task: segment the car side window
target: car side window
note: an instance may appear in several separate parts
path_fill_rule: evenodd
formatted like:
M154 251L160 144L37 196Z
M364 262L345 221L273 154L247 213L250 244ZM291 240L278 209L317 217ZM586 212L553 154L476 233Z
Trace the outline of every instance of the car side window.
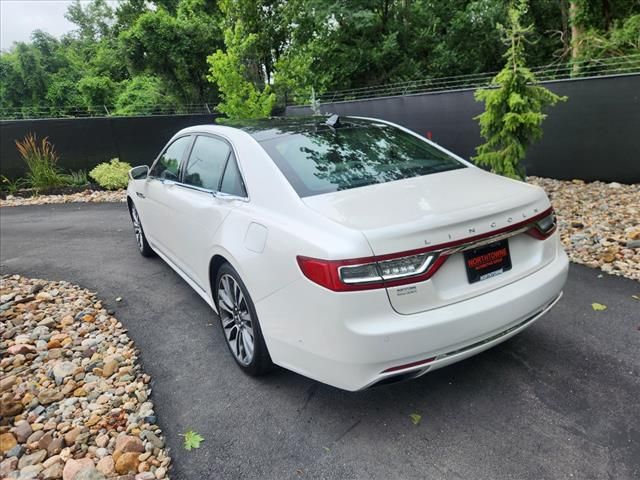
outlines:
M185 151L190 143L192 136L185 136L177 139L166 148L150 171L149 176L169 180L178 181L179 177L180 165L184 157Z
M184 174L183 183L214 191L218 191L221 178L223 174L226 162L230 152L230 148L227 143L219 139L206 136L198 136L190 155Z
M221 192L234 195L241 197L246 197L247 195L234 153L231 152L224 174L220 190Z

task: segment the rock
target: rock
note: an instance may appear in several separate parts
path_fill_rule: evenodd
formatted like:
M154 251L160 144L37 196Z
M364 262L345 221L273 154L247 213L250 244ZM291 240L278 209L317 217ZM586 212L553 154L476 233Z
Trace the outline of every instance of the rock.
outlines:
M24 405L20 402L14 400L10 398L3 398L0 402L0 411L3 417L13 417L20 414L24 409Z
M105 480L106 478L104 474L95 468L91 467L86 469L81 470L75 477L74 480Z
M30 465L20 469L20 474L19 479L21 480L36 479L43 468L39 463L35 465Z
M27 455L23 455L20 459L18 464L18 468L22 470L25 467L42 463L47 456L47 450L39 450L34 453Z
M117 360L113 358L107 360L104 364L102 368L102 373L103 377L107 378L111 376L117 370L119 365Z
M14 433L18 443L25 443L26 441L33 432L30 424L26 420L22 420L15 423Z
M65 444L70 446L74 444L79 434L81 433L82 429L78 427L76 427L64 434Z
M55 381L58 385L62 384L65 378L73 374L75 367L74 363L67 361L63 361L65 362L60 362L55 365L53 369L53 374Z
M112 456L109 455L104 457L97 463L96 468L106 476L110 476L115 474L115 464L114 460Z
M13 345L7 349L7 352L11 355L25 354L32 353L36 352L36 348L32 345L22 344L15 344L17 345Z
M6 452L6 456L9 457L13 457L20 458L24 453L25 449L23 445L17 444L12 448L8 451Z
M76 389L75 389L73 393L74 396L77 397L85 397L87 396L87 392L84 388L80 387Z
M144 452L144 445L140 438L129 435L123 435L117 438L115 446L115 450L122 453L131 452L135 452L140 453Z
M47 449L48 455L51 456L59 454L64 447L65 446L64 439L61 435L60 437L54 438L50 444Z
M156 479L155 474L149 471L144 472L139 473L135 476L135 480L154 480Z
M627 241L626 246L628 248L630 248L635 249L640 248L640 240L630 240L632 241Z
M89 458L82 458L78 460L72 459L67 460L64 466L63 473L63 480L75 480L76 475L82 470L92 468L94 468L94 462Z
M0 478L3 478L9 474L9 472L16 470L18 465L18 458L14 457L10 457L5 459L0 462Z
M53 435L51 432L47 432L42 436L38 442L38 448L46 450L49 447L53 440Z
M109 440L109 436L106 434L101 434L96 437L95 442L98 447L104 447L108 444Z
M119 456L115 464L115 471L119 474L137 473L139 464L140 463L138 459L139 453L137 452L126 452Z
M43 302L51 301L52 299L52 295L46 292L39 292L36 296L36 300Z
M10 389L10 388L16 384L16 376L14 375L10 375L6 377L1 379L0 380L0 392L3 392Z
M12 433L7 432L0 435L0 450L3 454L7 452L13 448L17 445L17 441Z
M35 431L28 437L27 442L26 440L27 445L33 444L39 441L45 433L41 430L37 431Z
M156 479L160 480L165 478L166 474L166 470L164 467L160 467L156 469L155 474Z
M63 472L64 464L61 462L57 462L45 468L41 475L42 475L43 480L55 480L63 478Z
M42 391L38 394L38 398L39 402L43 405L48 405L55 402L62 400L63 396L62 392L56 390L48 389Z
M157 436L152 432L151 431L147 431L145 435L145 438L156 448L163 448L164 446L164 441Z
M60 455L54 455L49 458L43 462L43 466L45 469L57 463L64 464L64 462Z

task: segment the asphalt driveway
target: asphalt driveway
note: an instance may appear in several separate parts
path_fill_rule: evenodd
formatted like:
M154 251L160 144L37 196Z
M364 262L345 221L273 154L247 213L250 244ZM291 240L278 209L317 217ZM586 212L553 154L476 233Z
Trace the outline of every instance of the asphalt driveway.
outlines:
M639 479L640 473L640 302L631 296L640 294L640 283L605 275L598 279L599 272L572 264L564 298L551 313L520 335L483 354L413 381L354 393L343 392L281 369L267 378L254 379L243 376L228 353L217 320L207 305L160 259L145 259L137 253L125 204L74 204L0 209L0 271L56 280L70 280L97 292L116 313L139 348L144 369L153 376L153 399L174 460L173 479L283 478L361 479ZM189 452L182 450L180 433L194 428L206 438L200 449ZM593 312L591 302L608 305L607 311ZM414 426L409 415L418 413L423 419Z

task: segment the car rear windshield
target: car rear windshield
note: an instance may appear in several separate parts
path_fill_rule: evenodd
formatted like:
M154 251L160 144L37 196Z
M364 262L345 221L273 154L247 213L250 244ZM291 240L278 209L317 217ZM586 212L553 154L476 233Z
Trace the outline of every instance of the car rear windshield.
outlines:
M385 124L345 124L336 129L323 125L261 141L262 145L299 195L303 197L338 191L436 173L466 167L463 163L415 136Z

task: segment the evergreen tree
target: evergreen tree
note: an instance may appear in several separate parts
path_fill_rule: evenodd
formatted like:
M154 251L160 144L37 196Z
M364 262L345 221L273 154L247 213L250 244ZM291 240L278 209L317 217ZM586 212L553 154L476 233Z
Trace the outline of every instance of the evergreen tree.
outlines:
M503 41L509 47L504 55L507 63L492 81L493 87L476 91L475 99L485 103L485 111L475 118L479 121L481 134L487 142L477 147L477 155L472 159L479 165L489 167L492 172L513 178L525 178L524 168L520 163L525 157L527 147L535 140L542 136L541 124L547 115L543 113L543 109L566 99L537 84L534 74L526 67L525 50L528 34L532 31L532 26L522 26L521 19L527 8L526 0L521 0L509 9L507 27L498 26L503 32Z

